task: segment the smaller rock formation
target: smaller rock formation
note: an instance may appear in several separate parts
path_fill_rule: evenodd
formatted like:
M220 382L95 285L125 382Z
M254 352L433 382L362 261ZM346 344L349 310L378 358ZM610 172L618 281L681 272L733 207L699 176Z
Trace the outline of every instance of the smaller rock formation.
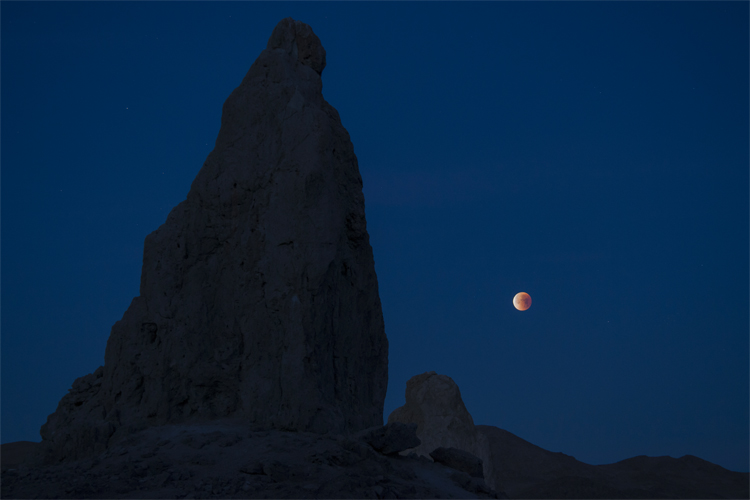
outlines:
M466 451L455 448L449 448L439 447L429 454L435 462L441 463L447 466L466 473L473 477L484 478L483 469L483 461L476 456Z
M412 452L427 457L432 451L439 447L454 448L467 451L476 455L480 444L473 420L463 402L458 386L450 377L431 371L413 377L408 380L406 390L406 404L393 411L388 418L388 422L417 423L417 436L421 441L420 445L401 454Z

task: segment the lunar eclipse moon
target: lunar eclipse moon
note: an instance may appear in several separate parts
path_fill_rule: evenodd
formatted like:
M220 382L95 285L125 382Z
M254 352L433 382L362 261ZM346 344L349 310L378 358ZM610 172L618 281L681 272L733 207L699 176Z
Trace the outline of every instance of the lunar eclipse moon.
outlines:
M531 299L530 295L524 292L520 292L515 295L513 300L513 304L516 309L520 311L524 311L530 308L531 304Z

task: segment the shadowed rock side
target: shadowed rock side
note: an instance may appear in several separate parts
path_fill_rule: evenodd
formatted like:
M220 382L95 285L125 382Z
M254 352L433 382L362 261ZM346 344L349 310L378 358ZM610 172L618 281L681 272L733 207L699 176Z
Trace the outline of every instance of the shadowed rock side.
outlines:
M287 17L276 26L265 49L224 104L217 141L183 201L172 210L164 224L146 237L139 295L112 329L103 364L95 373L79 378L40 431L48 461L71 459L102 450L129 433L148 426L237 416L266 428L315 432L351 432L382 424L383 402L386 394L388 345L384 327L372 252L366 227L362 183L351 141L335 109L323 99L321 74L325 66L325 51L310 26Z

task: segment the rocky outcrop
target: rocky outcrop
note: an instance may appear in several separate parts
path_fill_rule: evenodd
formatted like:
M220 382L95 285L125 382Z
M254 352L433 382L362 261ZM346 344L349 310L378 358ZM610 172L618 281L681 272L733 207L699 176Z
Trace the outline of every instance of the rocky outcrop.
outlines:
M450 377L431 371L413 377L407 381L405 405L394 410L388 417L388 422L417 423L417 435L422 442L419 446L407 451L428 457L433 450L440 447L461 449L476 455L480 444L473 420L462 400L458 386Z
M321 74L326 65L324 48L309 26L287 17L276 26L265 49L224 104L219 134L215 145L195 179L185 201L173 208L164 224L146 237L139 297L135 297L121 320L113 326L106 348L104 366L77 381L42 428L43 446L52 462L101 451L143 427L179 422L195 422L235 416L266 428L319 432L353 432L381 424L387 381L388 344L385 333L372 252L366 227L362 182L350 138L334 108L323 99Z
M403 451L402 455L415 454L433 459L432 452L439 448L461 450L472 455L480 461L485 480L490 488L501 491L494 483L495 476L491 459L494 450L490 449L487 438L478 432L472 417L465 406L458 386L450 377L431 371L413 377L407 381L405 405L394 410L388 417L388 423L399 422L417 424L417 436L421 442L419 446Z

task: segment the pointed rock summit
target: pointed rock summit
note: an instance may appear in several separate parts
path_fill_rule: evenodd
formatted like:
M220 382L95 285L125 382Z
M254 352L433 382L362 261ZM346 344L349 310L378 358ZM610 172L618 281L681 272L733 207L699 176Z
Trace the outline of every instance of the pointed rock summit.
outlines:
M133 430L161 424L237 418L260 427L297 431L348 433L381 424L387 381L388 350L371 247L366 227L362 182L353 146L336 110L323 99L321 74L326 65L325 50L309 26L287 17L274 28L266 47L224 104L217 142L191 186L186 200L174 207L164 224L145 239L140 293L112 329L106 349L104 366L77 380L41 430L48 460L70 460L102 449Z

